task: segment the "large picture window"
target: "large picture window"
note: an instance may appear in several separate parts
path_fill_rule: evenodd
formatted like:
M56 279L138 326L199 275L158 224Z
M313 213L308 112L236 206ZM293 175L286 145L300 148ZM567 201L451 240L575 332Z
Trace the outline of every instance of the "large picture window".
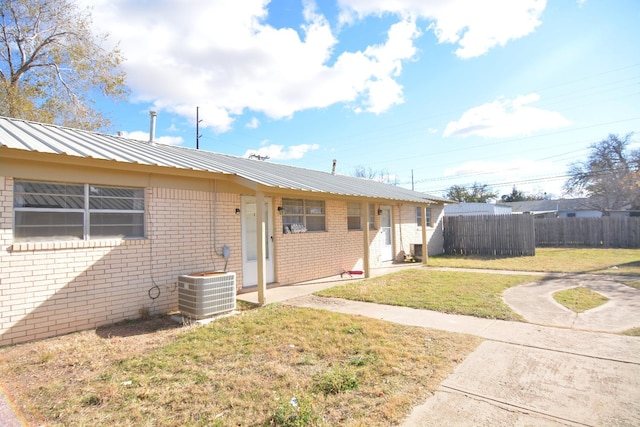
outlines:
M316 200L290 199L283 199L283 231L285 234L294 233L300 233L310 231L326 231L325 220L325 202Z
M144 222L145 206L144 189L76 184L51 183L15 180L14 185L14 240L19 241L83 240L111 238L144 238Z

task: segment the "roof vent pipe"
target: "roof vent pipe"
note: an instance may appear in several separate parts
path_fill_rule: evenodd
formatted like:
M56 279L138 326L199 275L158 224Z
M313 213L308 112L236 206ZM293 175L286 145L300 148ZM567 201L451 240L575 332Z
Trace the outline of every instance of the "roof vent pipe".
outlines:
M336 168L337 160L335 159L333 159L332 170L332 175L335 175L336 173Z
M155 136L155 132L156 122L157 112L153 111L149 111L150 117L150 124L149 141L150 143L154 142Z

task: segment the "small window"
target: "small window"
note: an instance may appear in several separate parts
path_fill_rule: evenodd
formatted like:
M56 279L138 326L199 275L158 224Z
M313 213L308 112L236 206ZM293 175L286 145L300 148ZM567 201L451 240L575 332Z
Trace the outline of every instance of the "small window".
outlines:
M567 217L570 218L574 218L576 217L576 213L567 213Z
M16 180L14 187L14 240L19 241L84 240L100 238L135 238L144 237L144 220L145 208L144 189L97 186L81 184L47 183Z
M422 214L423 208L421 207L417 207L416 210L416 222L418 227L422 227ZM427 227L432 227L431 219L432 213L432 208L427 207L426 209L425 207L426 215L425 221Z
M362 225L361 204L359 203L347 203L347 222L348 230L362 230Z
M325 202L323 201L296 199L283 199L283 230L284 234L295 233L299 233L309 231L325 231Z
M376 229L375 224L375 206L374 204L370 204L368 205L369 215L369 228L370 230L374 230Z

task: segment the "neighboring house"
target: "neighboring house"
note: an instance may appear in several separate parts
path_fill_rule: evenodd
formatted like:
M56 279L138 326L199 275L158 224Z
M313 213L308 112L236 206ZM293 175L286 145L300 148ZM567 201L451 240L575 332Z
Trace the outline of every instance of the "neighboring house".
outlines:
M502 204L480 203L460 203L454 204L446 205L444 209L444 216L468 216L491 215L510 215L512 212L511 207Z
M577 198L573 199L541 200L530 201L506 202L504 204L511 207L513 214L517 214L528 213L543 218L550 218L557 217L561 218L580 217L595 217L597 218L602 216L602 212L590 206L587 198Z
M203 151L0 117L0 346L96 327L148 313L164 313L178 309L178 276L210 270L236 272L238 290L257 286L260 301L268 300L267 283L288 284L337 275L346 270L362 270L367 277L370 270L411 251L412 245L427 247L429 255L443 252L442 220L444 199L373 181Z

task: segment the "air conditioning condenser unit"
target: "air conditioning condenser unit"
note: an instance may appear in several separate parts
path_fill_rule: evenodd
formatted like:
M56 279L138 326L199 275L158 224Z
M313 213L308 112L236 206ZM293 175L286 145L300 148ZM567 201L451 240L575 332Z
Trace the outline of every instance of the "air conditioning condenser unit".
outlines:
M183 316L195 319L201 319L235 310L236 306L236 272L203 272L179 276L178 287L179 309Z

